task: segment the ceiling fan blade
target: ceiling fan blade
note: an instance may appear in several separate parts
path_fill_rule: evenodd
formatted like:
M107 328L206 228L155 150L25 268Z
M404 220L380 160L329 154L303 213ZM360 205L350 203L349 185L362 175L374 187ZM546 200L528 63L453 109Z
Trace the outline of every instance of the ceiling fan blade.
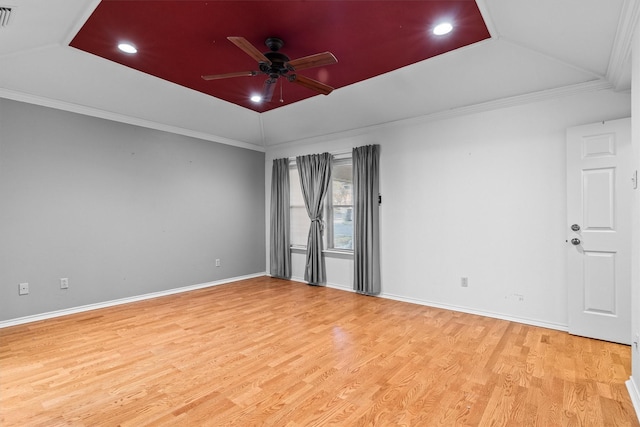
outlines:
M296 75L289 76L289 81L296 83L302 86L307 88L318 92L324 95L328 95L333 91L333 87L327 85L316 80L300 75Z
M242 37L227 37L227 39L233 43L247 54L260 63L265 63L271 66L271 61L267 57L248 41Z
M273 96L274 91L277 83L277 79L272 78L268 78L265 82L264 84L262 97L262 101L265 102L270 102Z
M333 54L329 52L325 52L296 59L288 62L288 65L294 70L299 70L304 69L337 63L337 60Z
M205 80L213 80L229 78L236 77L250 76L254 76L258 74L258 72L256 71L244 71L242 72L235 72L223 74L213 75L204 75L200 77Z

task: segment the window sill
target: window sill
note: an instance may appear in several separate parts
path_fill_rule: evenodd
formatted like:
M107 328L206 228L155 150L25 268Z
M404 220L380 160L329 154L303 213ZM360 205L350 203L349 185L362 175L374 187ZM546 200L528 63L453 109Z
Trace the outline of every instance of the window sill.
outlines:
M349 259L353 259L353 251L351 250L328 249L322 251L325 256L326 256L334 258Z
M302 246L291 246L290 248L292 253L305 253L306 251L306 247Z
M349 250L330 249L326 249L321 253L328 257L334 258L349 259L353 259L353 251ZM302 254L306 253L306 247L302 246L291 246L292 253Z

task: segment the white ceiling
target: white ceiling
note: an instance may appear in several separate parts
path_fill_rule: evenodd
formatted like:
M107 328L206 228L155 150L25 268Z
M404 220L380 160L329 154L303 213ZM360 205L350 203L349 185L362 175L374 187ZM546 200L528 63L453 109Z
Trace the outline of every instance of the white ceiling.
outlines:
M335 91L329 96L318 96L261 114L211 97L69 47L70 41L97 5L98 0L0 0L0 6L12 6L13 12L9 25L0 29L0 97L29 102L259 150L275 145L407 119L444 116L567 93L603 89L625 91L630 89L630 43L640 7L637 0L476 0L493 38Z

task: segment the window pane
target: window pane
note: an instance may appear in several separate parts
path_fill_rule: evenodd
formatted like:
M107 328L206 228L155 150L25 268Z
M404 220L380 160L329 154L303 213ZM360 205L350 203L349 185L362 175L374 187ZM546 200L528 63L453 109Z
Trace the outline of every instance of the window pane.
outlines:
M298 246L306 246L310 226L310 222L305 206L291 206L290 213L290 244Z
M343 161L334 163L332 174L332 197L333 209L330 211L333 213L332 224L332 248L337 249L353 250L353 220L352 216L353 212L352 203L352 166L350 162Z
M332 176L333 186L332 184L333 196L333 205L352 205L352 164L338 164L333 166Z
M290 169L290 244L297 246L306 246L307 244L308 233L310 225L310 221L305 207L300 184L298 171L295 167Z
M335 207L333 210L334 215L333 222L334 248L339 249L353 249L353 232L352 207Z
M300 185L299 173L296 167L292 167L294 168L290 168L290 206L304 206L304 201Z

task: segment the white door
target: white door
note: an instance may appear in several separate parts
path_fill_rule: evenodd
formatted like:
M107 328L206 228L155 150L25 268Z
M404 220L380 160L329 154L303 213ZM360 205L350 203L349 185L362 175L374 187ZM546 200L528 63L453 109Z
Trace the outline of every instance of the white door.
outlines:
M632 194L631 167L631 122L629 118L571 128L567 130L567 188L568 210L567 237L568 259L568 309L569 332L573 334L626 344L631 344L631 199Z

